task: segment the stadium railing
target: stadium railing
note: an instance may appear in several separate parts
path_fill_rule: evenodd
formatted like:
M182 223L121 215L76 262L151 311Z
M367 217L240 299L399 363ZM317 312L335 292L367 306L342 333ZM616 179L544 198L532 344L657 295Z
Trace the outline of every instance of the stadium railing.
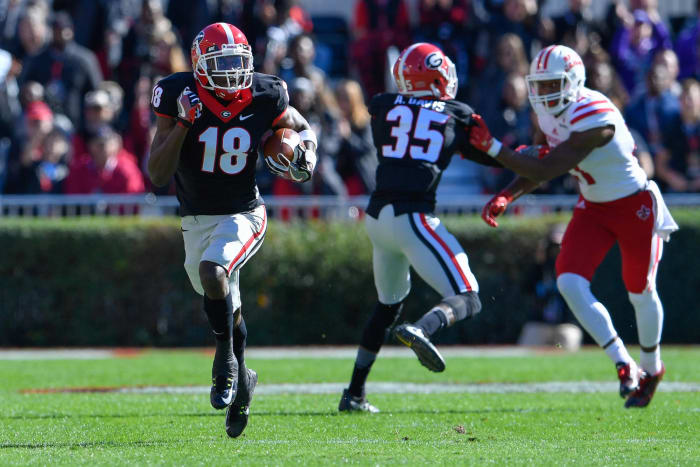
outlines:
M144 216L175 216L178 212L178 202L175 196L157 196L151 193L134 195L12 195L0 196L0 217L49 217L72 216L135 215ZM286 220L297 219L317 218L337 220L356 220L362 217L368 196L343 197L331 196L308 196L288 197L264 196L269 216ZM577 195L528 195L515 202L511 213L530 215L539 215L553 212L570 211L578 199ZM437 214L467 214L480 212L484 204L490 199L491 195L452 195L450 196L438 196ZM672 207L700 207L700 193L686 194L674 194L665 194L666 203Z

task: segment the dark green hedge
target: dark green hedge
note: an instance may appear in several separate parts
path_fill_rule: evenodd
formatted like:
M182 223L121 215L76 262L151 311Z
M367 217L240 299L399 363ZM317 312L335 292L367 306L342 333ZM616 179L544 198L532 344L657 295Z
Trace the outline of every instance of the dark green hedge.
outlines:
M0 346L39 345L89 346L98 345L210 345L211 339L198 295L191 289L182 265L184 253L177 219L92 218L94 219L0 219ZM371 271L371 250L362 223L312 223L284 224L271 221L264 246L241 272L243 306L251 345L354 344L376 300ZM497 230L486 227L476 216L445 218L447 225L459 239L470 257L470 264L479 281L484 309L475 320L452 327L439 337L441 343L513 343L527 317L532 302L525 285L537 242L546 235L551 225L568 217L507 218ZM666 313L664 341L680 343L700 343L700 275L696 269L700 255L700 210L673 211L681 227L666 248L659 272L659 287ZM593 282L594 292L608 308L622 337L629 342L637 342L634 314L621 281L619 255L615 249L604 262ZM415 319L440 298L414 275L414 287L406 307L406 319Z

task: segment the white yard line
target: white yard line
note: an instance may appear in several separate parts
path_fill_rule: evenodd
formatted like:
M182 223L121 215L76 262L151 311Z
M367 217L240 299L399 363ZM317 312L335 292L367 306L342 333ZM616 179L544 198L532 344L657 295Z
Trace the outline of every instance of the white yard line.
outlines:
M0 351L0 361L7 360L82 360L103 359L112 358L115 354L113 350L109 349L4 349Z
M367 393L378 394L431 394L442 393L475 394L538 393L609 393L618 391L618 384L614 382L582 381L578 382L503 383L459 384L388 382L368 382L366 389ZM280 384L260 384L255 391L255 395L312 394L341 394L347 383L336 383ZM208 394L211 386L135 386L133 387L95 388L93 392L129 394ZM657 389L662 392L700 392L700 382L663 382ZM75 388L55 389L55 392L90 392L90 390Z
M206 352L213 352L214 348L170 348L166 349L152 348L125 348L111 349L77 348L73 349L67 348L28 348L22 349L0 349L0 361L7 360L77 360L114 358L124 356L138 356L141 352L162 351L191 352L197 353ZM247 357L253 359L285 359L308 358L334 358L341 359L354 358L357 352L357 346L294 346L290 347L253 347L245 349ZM561 352L555 349L545 348L529 348L513 346L444 346L440 348L442 354L447 357L522 357L529 356L544 352ZM379 354L383 357L416 358L410 349L400 346L384 346Z
M319 358L336 358L340 359L353 358L357 355L357 347L306 346L308 347L262 347L246 349L247 356L252 359ZM539 349L511 346L441 346L440 351L443 356L448 357L522 357L535 355ZM415 354L405 346L383 346L380 352L381 357L415 358Z

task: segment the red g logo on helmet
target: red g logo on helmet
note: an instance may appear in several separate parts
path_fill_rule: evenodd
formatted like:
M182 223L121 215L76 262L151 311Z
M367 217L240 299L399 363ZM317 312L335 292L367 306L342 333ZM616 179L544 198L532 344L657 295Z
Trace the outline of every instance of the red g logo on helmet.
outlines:
M441 53L434 52L428 55L425 60L425 64L427 68L432 69L439 69L443 62L443 58Z

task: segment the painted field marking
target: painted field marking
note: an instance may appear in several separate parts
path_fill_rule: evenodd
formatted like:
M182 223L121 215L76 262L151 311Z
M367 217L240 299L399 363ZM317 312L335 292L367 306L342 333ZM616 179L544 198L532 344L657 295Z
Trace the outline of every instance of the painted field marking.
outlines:
M108 348L104 349L84 348L13 348L11 349L0 349L0 361L7 360L83 360L134 357L152 352L205 353L213 355L215 348ZM355 358L357 351L357 346L292 346L288 347L254 347L246 348L246 358L257 359L335 358L340 359ZM440 350L445 357L522 357L536 355L544 353L556 353L561 351L556 349L544 348L530 348L514 346L443 346ZM415 358L415 354L408 348L401 346L384 346L381 351L382 357L403 358Z
M481 394L534 393L605 393L616 392L620 389L617 382L600 382L580 381L576 382L501 383L459 384L388 382L367 383L367 393L381 394L435 394L440 393ZM22 390L21 393L101 393L124 394L208 394L211 386L125 386L123 387L92 387L29 389ZM282 384L260 384L256 389L255 395L312 394L341 394L347 383L284 383ZM664 382L659 385L658 392L700 392L700 382Z

